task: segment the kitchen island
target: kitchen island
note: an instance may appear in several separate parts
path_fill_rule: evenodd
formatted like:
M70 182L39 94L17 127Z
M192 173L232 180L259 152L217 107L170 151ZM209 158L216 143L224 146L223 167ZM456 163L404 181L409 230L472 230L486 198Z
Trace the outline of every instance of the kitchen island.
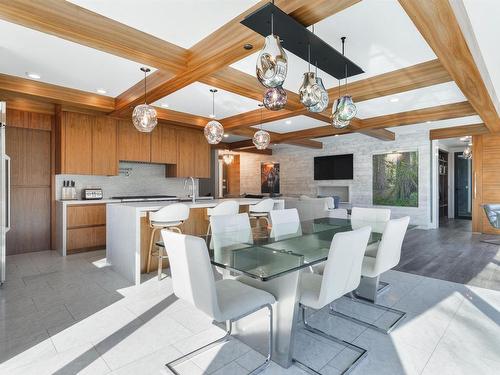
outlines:
M107 261L116 272L135 284L141 284L141 273L145 273L151 231L148 218L148 212L156 211L172 203L168 202L137 202L133 203L115 203L107 205L106 216L106 255ZM201 200L194 203L190 202L184 202L190 209L189 219L180 227L183 233L194 235L205 235L208 227L208 218L205 209L214 207L225 200L223 198L213 200ZM240 198L242 199L231 199L238 202L240 206L240 212L248 212L248 206L258 203L260 199ZM281 199L276 199L274 209L284 209L284 201ZM154 256L151 266L154 270L157 266L157 260Z

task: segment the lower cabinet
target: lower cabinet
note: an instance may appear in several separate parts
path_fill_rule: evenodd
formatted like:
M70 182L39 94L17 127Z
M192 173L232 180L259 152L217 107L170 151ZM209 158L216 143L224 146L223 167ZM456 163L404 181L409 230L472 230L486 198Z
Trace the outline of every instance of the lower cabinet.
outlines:
M66 215L66 250L67 254L100 249L104 249L106 245L106 204L83 204L81 205L68 205Z

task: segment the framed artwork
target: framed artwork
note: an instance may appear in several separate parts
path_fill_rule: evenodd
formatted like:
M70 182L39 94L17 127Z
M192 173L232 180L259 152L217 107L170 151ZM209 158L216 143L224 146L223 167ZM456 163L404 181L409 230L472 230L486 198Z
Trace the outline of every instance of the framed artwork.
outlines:
M380 205L410 207L418 207L418 151L411 152L397 152L377 155L373 155L373 205Z
M272 162L261 162L261 193L278 194L280 193L280 164Z

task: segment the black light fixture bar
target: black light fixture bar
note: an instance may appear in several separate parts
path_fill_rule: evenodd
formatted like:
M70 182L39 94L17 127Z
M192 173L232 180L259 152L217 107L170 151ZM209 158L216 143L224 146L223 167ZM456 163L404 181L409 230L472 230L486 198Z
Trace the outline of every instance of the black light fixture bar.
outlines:
M282 47L308 62L308 45L310 45L311 61L317 62L318 68L338 79L342 79L346 77L346 65L347 67L347 77L349 77L360 74L364 72L361 68L310 31L306 27L271 3L268 3L245 18L241 23L251 29L265 37L271 34L271 15L273 15L274 21L274 34L279 36L282 41Z

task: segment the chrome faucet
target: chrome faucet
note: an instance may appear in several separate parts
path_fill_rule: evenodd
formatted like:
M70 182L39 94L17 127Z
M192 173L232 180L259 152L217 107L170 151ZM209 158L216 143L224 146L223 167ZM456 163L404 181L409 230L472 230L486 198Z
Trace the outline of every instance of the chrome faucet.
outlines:
M192 203L195 203L196 199L195 192L196 192L195 185L195 179L192 177L187 177L184 182L184 189L186 189L187 183L190 178L192 185Z

